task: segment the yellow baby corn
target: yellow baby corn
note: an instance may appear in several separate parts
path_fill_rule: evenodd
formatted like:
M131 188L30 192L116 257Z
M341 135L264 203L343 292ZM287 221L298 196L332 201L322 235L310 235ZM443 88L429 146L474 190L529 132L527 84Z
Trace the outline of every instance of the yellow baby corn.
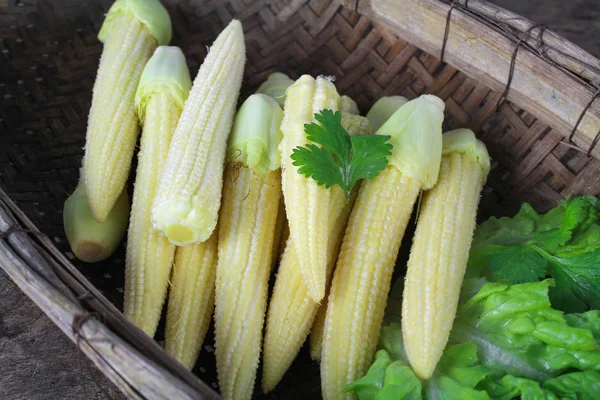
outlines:
M444 103L436 96L426 95L403 105L376 133L390 135L393 147L388 166L374 178L363 182L350 217L336 265L328 299L322 347L321 370L322 393L325 400L351 398L351 394L341 392L345 385L364 375L372 360L375 350L383 317L392 274L399 247L415 203L422 188L430 188L436 182L440 163L442 144L441 128L443 117Z
M126 231L129 218L129 197L125 187L105 221L101 223L96 220L91 213L85 187L84 169L80 168L80 180L75 190L64 203L63 214L63 223L66 236L73 254L80 260L89 263L99 262L109 257L117 250Z
M304 282L297 259L297 251L289 238L285 244L285 248L277 274L273 295L271 299L268 313L264 343L264 357L262 388L265 393L271 391L281 379L298 353L308 334L320 304L312 299ZM330 278L352 203L346 204L342 194L338 192L330 198L330 204L328 208L331 212L328 220L329 240L327 248L327 283ZM344 122L353 121L359 121L352 124L353 129L349 129L349 124L345 126L350 135L370 133L369 121L359 116L344 113ZM357 112L356 104L348 96L341 96L341 107L344 111Z
M110 9L98 36L104 47L93 91L92 103L89 115L86 138L85 154L83 162L85 172L85 182L91 211L97 221L102 222L106 219L125 186L129 173L135 146L139 133L139 124L134 105L134 97L142 71L158 45L167 45L171 37L171 23L168 13L158 0L117 0Z
M370 121L373 130L376 131L402 106L409 100L402 96L385 96L377 100L365 117Z
M319 303L325 295L328 233L327 225L322 222L328 220L330 197L342 193L341 188L336 185L327 190L324 186L318 186L316 182L298 173L298 167L292 164L290 156L294 148L305 145L307 142L304 125L314 120L314 114L324 109L339 110L340 97L333 83L325 77L319 76L316 80L310 76L303 74L287 91L282 127L283 139L281 144L282 172L282 185L291 239L295 244L297 252L297 260L305 283L313 300Z
M159 182L158 192L152 208L152 221L154 227L164 233L173 244L181 246L205 241L209 238L216 226L220 207L223 182L223 172L227 140L230 132L243 74L245 61L245 48L242 24L234 19L221 33L213 44L197 75L173 137L165 167Z
M353 99L346 95L342 95L340 98L340 111L350 114L357 115L359 114L359 110L357 105L355 101Z
M209 327L211 317L214 307L214 299L217 256L217 230L215 230L209 239L202 243L180 247L176 250L169 295L165 336L165 350L177 359L185 368L192 369L198 357L206 333Z
M138 157L138 163L128 235L126 261L124 304L124 313L127 318L150 336L154 336L160 317L167 290L175 248L162 233L152 228L150 215L152 203L158 186L158 177L165 164L170 143L191 85L190 77L185 58L181 50L177 47L159 46L142 73L135 99L135 103L139 117L143 124L141 147Z
M286 89L295 82L285 74L280 72L274 72L269 75L266 81L261 84L255 93L265 94L271 97L276 100L281 107L283 107L285 103L286 95Z
M236 117L229 146L228 165L226 169L222 204L219 223L217 277L215 300L215 335L217 368L221 394L226 399L250 399L252 396L261 347L262 331L267 300L268 280L272 265L273 247L281 195L280 157L278 147L281 140L280 128L283 112L275 100L263 94L254 94L245 101Z
M444 134L444 145L440 174L437 184L424 195L408 264L402 307L402 329L407 356L414 371L421 378L426 379L431 376L447 342L456 311L475 224L480 193L490 168L490 160L485 147L470 130L462 129Z

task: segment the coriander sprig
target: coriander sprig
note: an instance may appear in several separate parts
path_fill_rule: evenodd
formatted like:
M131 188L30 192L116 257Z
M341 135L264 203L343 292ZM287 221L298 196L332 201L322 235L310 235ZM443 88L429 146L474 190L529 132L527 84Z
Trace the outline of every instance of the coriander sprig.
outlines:
M324 185L327 189L334 185L338 185L342 188L347 202L349 202L352 189L360 179L371 179L375 177L386 167L393 146L388 141L391 136L374 134L361 136L350 136L343 126L341 112L324 109L314 115L315 119L318 123L305 124L304 129L308 140L315 143L309 143L304 147L296 147L291 154L293 165L299 167L298 172L316 181L318 185Z

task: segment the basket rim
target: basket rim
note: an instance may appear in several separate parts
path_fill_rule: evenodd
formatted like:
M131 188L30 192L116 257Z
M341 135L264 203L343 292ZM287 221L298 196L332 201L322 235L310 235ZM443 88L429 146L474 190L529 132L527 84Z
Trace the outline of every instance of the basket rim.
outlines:
M403 39L436 57L443 56L443 61L469 76L478 80L510 101L536 116L562 134L565 139L562 143L600 160L600 149L597 145L600 138L600 102L595 101L600 95L600 60L586 51L547 28L484 0L338 0L347 8L384 26ZM477 45L476 50L471 42Z

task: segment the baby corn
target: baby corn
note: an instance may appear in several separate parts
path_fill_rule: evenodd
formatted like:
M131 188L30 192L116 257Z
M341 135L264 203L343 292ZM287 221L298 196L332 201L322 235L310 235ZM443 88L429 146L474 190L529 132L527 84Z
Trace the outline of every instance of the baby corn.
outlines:
M154 336L160 317L167 290L175 248L162 233L152 228L150 214L152 203L157 189L158 177L165 164L170 143L185 101L191 86L191 81L185 58L181 50L176 47L161 46L155 52L143 72L135 98L135 103L139 117L143 124L143 131L134 191L127 243L124 302L124 312L126 317L150 336Z
M304 284L297 259L297 251L292 241L288 239L280 264L267 318L264 346L264 357L262 388L265 393L271 391L279 382L297 355L309 332L316 314L320 307L319 303L313 300L308 291L308 287ZM346 204L342 193L337 193L330 197L330 204L328 208L331 212L328 220L329 240L327 248L327 282L329 282L333 268L352 203ZM344 120L363 121L353 124L357 129L349 130L349 134L370 134L370 127L367 120L356 115L344 114ZM341 97L341 107L343 111L354 112L358 110L353 100L346 96Z
M211 317L214 307L214 299L217 256L217 230L215 230L209 239L202 243L180 247L176 249L168 303L165 336L165 350L177 359L185 368L192 369L198 357L206 333L209 327Z
M404 343L409 361L416 374L423 379L430 378L446 345L455 315L476 220L476 216L481 190L490 168L490 160L485 147L470 130L462 129L444 134L443 154L439 179L436 185L424 195L408 264L402 307L402 326Z
M134 105L134 97L142 71L158 45L167 45L171 37L171 23L168 13L158 0L151 0L144 2L129 0L117 0L110 9L98 36L104 47L93 91L92 103L89 115L86 138L85 154L83 162L85 173L85 183L91 212L97 221L104 222L124 188L128 177L135 146L139 133L139 124Z
M281 137L280 125L284 114L274 98L261 94L254 94L245 101L237 114L229 147L228 165L225 171L223 203L220 213L218 240L218 257L215 302L215 336L217 368L221 394L226 399L250 399L252 396L261 347L262 331L267 300L268 280L272 265L274 236L281 194L280 158L278 148Z
M359 114L359 110L357 105L355 101L353 99L346 95L342 95L340 98L340 111L350 114L357 115Z
M390 97L382 97L373 105L367 114L366 120L369 124L371 129L376 130L388 119L403 105L409 100L400 96L392 96ZM310 332L310 342L309 340L311 358L314 360L320 360L326 312L327 310L327 298L321 305ZM342 96L342 110L349 112L358 111L356 104L348 96ZM328 297L329 287L325 297ZM345 101L345 98L350 99Z
M154 228L164 233L173 244L181 246L202 242L208 239L216 227L221 200L224 162L227 142L241 85L245 61L245 48L242 24L234 19L221 33L214 42L197 75L173 137L165 167L159 182L158 192L152 208L152 220Z
M388 166L374 178L363 182L350 217L336 265L328 299L322 348L321 369L322 390L324 399L352 398L351 394L341 392L345 385L364 375L372 360L375 350L383 317L393 269L401 241L420 190L432 187L436 181L439 169L442 145L441 127L443 118L444 103L435 96L425 95L403 105L376 133L390 135L393 147Z
M320 76L316 80L310 76L304 75L288 88L284 111L284 119L281 127L283 135L281 148L282 164L282 185L291 239L295 244L297 253L297 260L303 279L313 300L319 303L325 295L326 278L328 230L323 221L327 221L331 196L343 195L340 187L334 186L328 189L305 177L298 173L298 168L292 164L290 156L294 148L305 145L307 142L304 125L314 120L314 114L324 109L339 110L340 97L333 83L325 77Z
M126 231L129 217L129 197L125 187L114 206L103 223L98 222L91 213L85 187L85 173L82 167L80 173L80 180L75 190L65 201L63 211L63 223L66 236L73 254L80 260L89 263L95 263L107 259L117 250Z

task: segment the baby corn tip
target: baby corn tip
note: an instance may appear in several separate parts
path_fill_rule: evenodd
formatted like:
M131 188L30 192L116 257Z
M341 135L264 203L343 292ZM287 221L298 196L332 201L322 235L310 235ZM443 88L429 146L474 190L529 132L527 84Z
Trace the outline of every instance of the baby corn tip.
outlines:
M85 242L77 245L77 252L78 258L85 262L94 262L101 261L97 258L102 254L102 246L97 243L93 242Z
M186 226L179 224L172 224L167 226L166 232L166 236L168 237L170 241L175 242L184 243L193 241L194 237L194 233L191 229Z

